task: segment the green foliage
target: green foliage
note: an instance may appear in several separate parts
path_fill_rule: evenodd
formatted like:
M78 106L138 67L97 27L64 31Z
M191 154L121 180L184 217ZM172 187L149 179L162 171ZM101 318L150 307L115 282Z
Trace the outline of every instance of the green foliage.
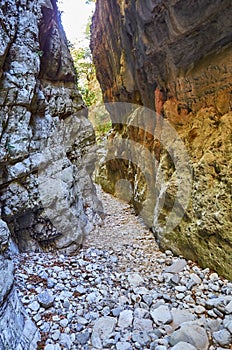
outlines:
M77 76L77 82L78 88L82 95L82 97L87 107L89 107L101 100L101 95L100 88L97 84L95 73L95 68L92 61L91 53L89 48L80 48L78 49L72 48L71 51Z
M109 121L103 124L98 124L95 128L96 138L98 143L100 144L104 138L107 133L111 130L112 126L112 125L111 121Z
M42 57L44 53L42 50L39 50L35 53L40 57Z
M76 48L73 46L69 46L70 50L72 56L77 77L77 86L87 107L89 107L89 118L93 125L95 130L97 140L100 142L106 133L110 130L112 126L111 121L109 115L104 106L102 100L102 93L98 82L96 76L95 67L93 63L91 51L89 47L83 44L82 47ZM85 29L85 37L89 43L90 37L90 33L91 19L90 17ZM94 0L89 0L88 3L95 2ZM91 110L92 106L99 106Z

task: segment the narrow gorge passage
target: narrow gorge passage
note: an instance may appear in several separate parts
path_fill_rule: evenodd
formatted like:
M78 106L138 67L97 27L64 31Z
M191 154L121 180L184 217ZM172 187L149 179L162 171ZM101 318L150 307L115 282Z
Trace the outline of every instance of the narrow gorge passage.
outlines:
M74 51L62 24L62 10L58 7L60 2L70 7L71 0L0 0L0 350L105 350L219 350L232 349L232 223L231 219L232 147L232 0L130 0L73 0L74 4L89 3L95 6L91 26L89 20L85 33L90 40L90 47ZM93 175L97 158L99 166L95 173L96 182L108 193L116 194L118 190L133 203L134 208L98 190L105 209L96 195ZM161 253L152 234L134 214L138 212L157 238ZM107 144L104 151L97 148L102 136ZM77 24L77 13L84 17L80 9L71 11ZM98 107L98 99L106 104L106 110ZM79 42L82 36L72 29ZM103 210L105 217L98 228ZM81 79L86 74L86 85Z
M231 343L232 283L222 279L208 269L203 270L194 263L172 255L172 251L160 252L151 233L134 214L129 205L97 189L104 205L105 221L88 236L81 251L76 255L70 256L48 253L26 253L18 255L15 259L16 269L16 285L25 308L40 330L41 340L37 349L54 350L62 349L83 350L107 349L126 350L143 349L164 350L168 349L179 350L209 349L214 350L230 349Z

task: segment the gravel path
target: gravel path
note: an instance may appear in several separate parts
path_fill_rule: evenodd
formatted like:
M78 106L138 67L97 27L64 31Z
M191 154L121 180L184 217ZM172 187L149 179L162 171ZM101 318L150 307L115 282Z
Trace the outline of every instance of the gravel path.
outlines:
M127 205L106 194L101 193L106 216L103 224L89 235L82 250L75 256L56 255L51 253L23 254L15 257L17 289L26 308L41 332L41 341L37 349L54 350L64 349L79 350L111 349L122 350L146 349L161 350L171 349L176 350L215 350L232 349L232 283L207 269L201 269L196 264L181 257L174 257L171 251L160 252L151 233L134 214L132 209Z

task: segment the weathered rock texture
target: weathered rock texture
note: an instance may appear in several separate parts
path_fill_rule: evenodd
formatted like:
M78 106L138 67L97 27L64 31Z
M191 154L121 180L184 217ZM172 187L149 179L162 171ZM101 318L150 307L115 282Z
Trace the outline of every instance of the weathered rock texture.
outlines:
M232 5L230 0L203 1L185 0L163 0L125 1L109 0L104 2L98 1L92 29L92 49L97 70L97 75L107 102L118 101L141 103L147 107L154 108L154 98L153 93L156 86L163 87L168 93L168 97L173 96L181 102L185 102L187 107L193 109L214 105L221 113L225 113L231 105L231 44L232 38L231 17Z
M232 27L231 23L232 5L230 0L216 1L156 0L130 1L107 0L103 2L98 0L92 27L92 51L105 102L127 102L148 107L150 111L130 105L108 105L114 127L108 139L108 154L101 164L98 178L105 190L114 193L118 191L118 180L127 179L127 186L120 191L127 192L136 209L152 229L162 248L171 248L174 252L208 266L231 279L232 234L231 219L231 161L232 147L231 142L232 108ZM160 113L166 118L162 125ZM175 137L175 129L181 138ZM172 128L169 135L167 124ZM187 196L190 201L186 207ZM179 148L183 140L184 147Z
M76 79L72 60L68 48L55 0L15 1L1 1L0 56L0 139L1 143L0 158L0 191L2 219L7 222L13 238L21 250L36 249L52 241L57 248L67 252L75 251L82 242L84 234L89 232L93 224L94 215L100 208L91 179L95 158L94 145L95 139L92 127L86 116L86 112L81 98L76 88Z
M25 350L33 350L37 348L37 342L41 339L37 329L26 313L19 299L14 286L14 266L12 260L4 257L4 251L7 247L10 237L9 229L4 221L0 220L0 349L3 350L8 349Z
M36 0L32 1L22 0L1 0L0 15L0 183L0 269L0 349L21 349L25 350L37 348L38 335L36 329L25 313L16 295L13 280L13 263L3 256L10 235L21 251L36 250L53 246L63 252L70 253L78 249L82 243L84 235L92 229L100 208L91 179L95 158L95 137L81 98L76 88L76 76L55 0Z

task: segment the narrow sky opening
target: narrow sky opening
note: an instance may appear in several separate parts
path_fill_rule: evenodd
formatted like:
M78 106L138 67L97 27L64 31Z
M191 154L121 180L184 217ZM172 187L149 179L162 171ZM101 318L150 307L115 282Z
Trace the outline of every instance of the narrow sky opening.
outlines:
M94 13L95 4L91 2L90 4L86 4L86 0L58 0L58 6L62 13L62 22L67 38L70 42L76 46L80 47L86 46L89 44L85 36L85 29L88 22L89 17Z

